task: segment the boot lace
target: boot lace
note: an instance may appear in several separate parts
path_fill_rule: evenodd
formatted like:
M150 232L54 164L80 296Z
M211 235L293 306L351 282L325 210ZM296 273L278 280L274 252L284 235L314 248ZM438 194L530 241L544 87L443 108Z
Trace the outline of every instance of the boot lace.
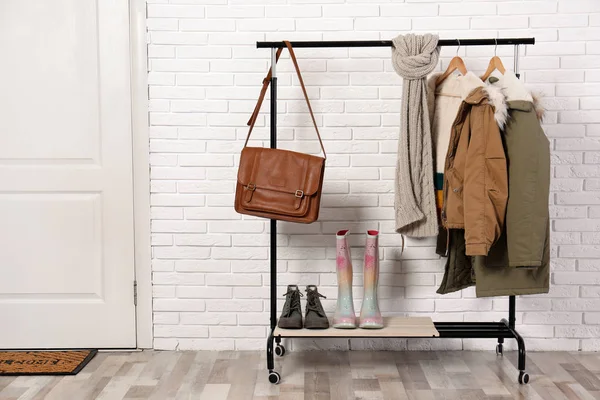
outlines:
M327 297L321 294L316 290L307 290L307 311L313 311L322 317L325 317L325 314L320 303L319 298L325 298Z
M299 290L295 289L296 290L290 290L285 293L283 297L286 297L286 304L289 307L284 307L283 313L285 317L289 317L294 310L301 312L301 308L300 297L303 297L303 294Z

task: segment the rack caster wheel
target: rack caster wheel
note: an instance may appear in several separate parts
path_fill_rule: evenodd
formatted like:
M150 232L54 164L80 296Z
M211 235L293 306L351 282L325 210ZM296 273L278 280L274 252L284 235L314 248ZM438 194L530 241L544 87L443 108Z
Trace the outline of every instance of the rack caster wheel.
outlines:
M270 370L268 378L270 383L275 384L279 384L281 379L279 372L271 371Z
M284 346L279 344L275 347L275 353L277 356L282 357L284 356L286 351Z
M520 371L518 379L519 384L527 384L529 381L529 375L523 371Z
M496 354L499 355L503 355L503 345L499 343L498 345L497 343L496 350Z

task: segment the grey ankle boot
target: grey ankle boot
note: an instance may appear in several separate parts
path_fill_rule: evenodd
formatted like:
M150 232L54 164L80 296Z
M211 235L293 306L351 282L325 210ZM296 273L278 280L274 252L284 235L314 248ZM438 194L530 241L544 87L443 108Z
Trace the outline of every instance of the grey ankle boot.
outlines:
M300 297L303 296L299 290L297 285L288 285L285 295L286 299L282 313L279 319L278 326L285 329L301 329L303 325L302 320L302 314L300 301Z
M315 285L308 285L306 288L307 297L306 312L304 327L308 329L325 329L329 327L329 322L320 301L320 297L325 298L325 296L321 295Z

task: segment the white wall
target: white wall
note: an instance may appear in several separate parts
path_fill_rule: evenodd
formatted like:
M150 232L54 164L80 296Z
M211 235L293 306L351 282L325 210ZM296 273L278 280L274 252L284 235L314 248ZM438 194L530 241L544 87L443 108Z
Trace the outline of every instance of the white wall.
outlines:
M438 32L442 38L537 37L537 45L522 49L521 68L526 85L544 93L547 112L545 129L552 142L553 179L551 200L553 273L551 294L518 298L517 323L530 349L600 350L600 138L600 2L595 0L525 1L428 1L386 2L346 0L148 0L150 74L152 211L155 347L159 349L264 349L268 323L268 222L234 213L233 194L239 154L247 131L246 124L271 58L268 50L254 48L257 40L316 40L391 39L400 32ZM392 70L388 48L352 49L297 49L297 53L329 154L320 221L309 226L280 223L279 297L288 283L317 284L327 299L322 302L329 313L334 309L336 293L334 234L340 228L352 229L356 306L360 307L363 232L367 229L381 229L381 309L387 314L431 315L435 320L497 320L507 316L508 298L476 299L473 290L441 297L434 294L442 275L444 261L435 256L433 240L409 240L407 250L400 256L400 237L393 233L393 181L399 121L401 80ZM318 153L318 146L287 55L279 64L279 143L282 148ZM493 350L495 340L451 340L427 342L398 340L372 343L353 341L352 349L379 345L412 349L430 346ZM494 48L460 48L469 69L482 73ZM252 145L268 144L266 102ZM297 346L348 346L346 339L294 344ZM513 48L499 47L498 52L507 67L512 67ZM444 68L457 49L444 48L442 62Z

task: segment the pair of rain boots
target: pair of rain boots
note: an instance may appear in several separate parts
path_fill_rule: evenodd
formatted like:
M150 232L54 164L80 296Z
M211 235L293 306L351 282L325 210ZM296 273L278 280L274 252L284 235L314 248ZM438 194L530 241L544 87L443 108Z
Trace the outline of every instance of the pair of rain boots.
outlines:
M325 298L325 296L321 295L315 285L308 285L305 290L307 294L306 313L303 322L300 298L303 296L299 290L297 285L288 285L285 295L286 299L282 313L279 319L278 326L285 329L301 329L303 326L307 329L327 329L329 326L329 321L320 302L320 297Z
M336 310L333 319L333 327L341 329L353 329L357 327L357 323L353 303L352 289L353 269L347 237L350 230L339 230L336 236L336 263L338 283L338 296ZM364 261L364 294L358 324L360 328L369 329L380 329L384 327L383 321L378 304L377 291L379 275L378 230L368 230L365 248Z

